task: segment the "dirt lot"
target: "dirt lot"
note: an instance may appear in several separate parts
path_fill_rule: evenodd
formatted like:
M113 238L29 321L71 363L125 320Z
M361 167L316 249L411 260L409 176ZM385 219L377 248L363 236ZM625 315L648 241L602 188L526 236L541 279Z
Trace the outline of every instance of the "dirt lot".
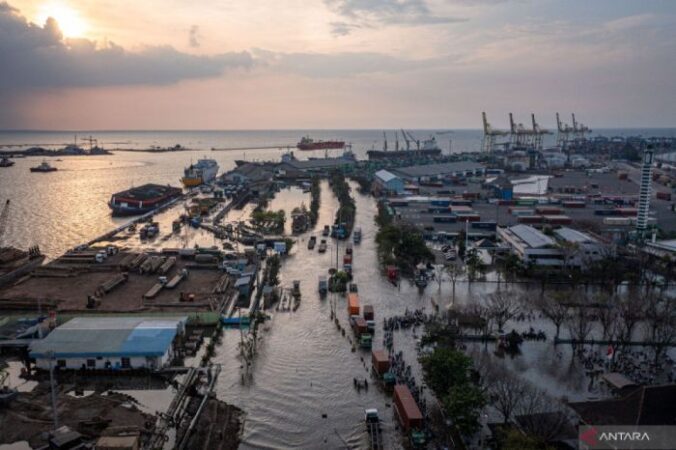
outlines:
M125 428L143 430L146 422L153 418L143 413L125 396L121 394L102 395L97 393L84 397L77 398L66 394L66 386L59 393L57 402L59 425L66 425L90 438L96 438L107 430ZM42 382L33 392L20 394L9 407L0 408L0 444L7 444L23 440L28 441L33 448L46 444L41 434L51 430L53 426L49 384ZM103 419L96 424L86 422L95 418Z
M93 295L102 284L122 274L123 270L117 266L122 256L116 255L104 264L72 264L57 260L36 274L0 291L0 310L3 303L24 302L38 304L38 298L44 307L55 305L60 312L79 311L128 312L146 310L166 310L190 308L194 310L210 310L208 299L224 273L214 269L197 269L192 267L189 261L179 260L165 276L170 279L184 268L188 269L188 277L183 280L173 289L163 289L152 299L144 300L143 296L159 281L159 274L151 274L141 275L133 271L128 272L128 281L121 284L108 293L100 296L100 303L94 310L86 308L88 296ZM194 303L179 302L181 292L194 294L195 299Z

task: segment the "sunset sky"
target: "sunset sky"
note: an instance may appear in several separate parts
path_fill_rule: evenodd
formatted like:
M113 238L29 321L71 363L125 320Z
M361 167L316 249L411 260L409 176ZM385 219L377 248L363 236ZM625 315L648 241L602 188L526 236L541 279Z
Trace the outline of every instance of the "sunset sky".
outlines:
M543 125L552 126L556 110L567 116L572 112L593 127L676 127L676 1L593 0L162 0L13 0L0 6L0 129L211 129L326 128L480 128L481 111L486 111L496 126L505 126L508 111L525 120L534 111Z

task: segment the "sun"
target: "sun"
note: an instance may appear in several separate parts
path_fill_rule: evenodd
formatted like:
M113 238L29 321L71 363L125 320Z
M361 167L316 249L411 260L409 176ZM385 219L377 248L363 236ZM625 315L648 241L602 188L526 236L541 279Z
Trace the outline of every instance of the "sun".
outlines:
M72 38L81 37L87 32L88 26L86 22L78 11L67 4L63 2L52 2L41 5L37 18L38 23L44 24L49 17L53 18L57 21L64 36Z

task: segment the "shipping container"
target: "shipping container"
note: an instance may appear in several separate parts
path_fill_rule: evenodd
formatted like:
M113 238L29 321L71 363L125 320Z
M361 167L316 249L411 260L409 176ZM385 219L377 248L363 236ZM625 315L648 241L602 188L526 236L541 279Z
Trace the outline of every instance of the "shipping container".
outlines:
M558 215L562 213L563 212L561 208L549 206L540 206L542 207L537 207L535 210L536 213L542 215Z
M620 214L618 210L612 209L599 209L594 211L595 216L596 215L603 216L619 216Z
M447 207L431 207L427 209L428 213L441 215L444 214L452 214L451 208Z
M374 370L377 374L382 375L389 371L390 366L389 355L386 350L372 350L372 366Z
M671 201L671 193L667 192L662 192L658 191L656 194L656 198L662 200Z
M522 206L535 206L537 203L537 199L517 199L516 202L517 205Z
M568 208L585 208L585 202L579 201L563 201L561 206Z
M633 216L637 215L637 211L639 211L635 208L617 208L618 214L624 216Z
M433 206L437 206L446 207L450 206L450 199L433 199L435 200L431 200L430 204Z
M405 207L409 206L409 205L408 201L398 200L391 200L390 199L389 204L391 207Z
M568 216L562 215L544 215L543 218L544 222L549 224L558 225L567 225L572 223L572 219Z
M361 317L357 316L354 316L350 318L352 326L354 332L357 336L361 336L363 334L367 333L367 324L365 320Z
M631 225L632 223L632 218L628 217L605 217L602 222L606 225L616 225L614 226L623 225Z
M521 208L509 208L508 211L511 214L516 217L523 216L530 216L535 215L535 210L533 209Z
M372 305L365 305L363 308L363 315L364 319L368 321L370 320L374 320L374 309Z
M535 224L542 223L543 221L543 216L537 215L532 215L530 216L519 216L517 220L518 220L519 223L526 224Z
M507 206L514 205L517 203L513 200L498 199L498 205L503 206Z
M359 297L357 293L352 293L352 292L347 294L348 304L348 313L350 316L355 315L359 315L360 311L360 308Z
M451 209L452 212L457 213L470 213L474 212L472 208L468 206L464 205L452 205L450 209Z
M404 431L407 432L413 429L421 429L423 424L423 416L408 387L404 385L399 384L394 386L394 398L395 412Z
M452 215L438 216L434 216L433 218L433 222L438 223L455 223L457 220L455 215L451 214Z
M472 207L472 202L471 200L463 199L452 199L451 202L451 207L460 206Z
M456 217L458 222L476 222L481 220L481 219L480 215L473 213L475 214L469 213L471 214L457 214Z
M627 180L628 178L628 173L626 172L618 172L618 176L617 174L619 180Z
M495 231L497 227L497 223L494 221L485 221L483 222L474 222L471 224L471 228L476 229L481 229L486 230Z
M480 198L480 193L474 192L466 192L462 193L462 198L466 200L475 200Z

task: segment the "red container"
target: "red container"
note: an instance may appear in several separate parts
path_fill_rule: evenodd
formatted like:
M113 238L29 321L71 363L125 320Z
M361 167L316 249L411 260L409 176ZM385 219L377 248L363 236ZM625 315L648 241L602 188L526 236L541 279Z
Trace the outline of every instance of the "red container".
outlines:
M363 318L359 317L357 317L352 320L352 326L353 330L357 336L359 336L367 332L367 326L366 322Z
M637 213L637 209L635 208L617 208L618 213L623 216L635 216Z
M457 215L457 222L476 222L481 220L480 215L474 214L465 214L461 215Z
M538 214L547 215L557 215L562 213L562 209L557 207L545 206L541 207L537 207L534 211Z
M531 216L518 216L517 219L518 222L524 224L535 224L542 223L543 221L543 216L538 215L535 215Z
M563 201L561 205L567 208L585 208L586 206L587 205L583 202L579 201Z
M662 200L671 201L671 193L667 192L659 192L659 190L656 194L656 198Z
M346 254L345 256L344 254L343 263L346 264L351 264L352 262L352 256L348 254Z
M498 201L498 205L503 206L514 205L516 201L512 200L505 200L501 199L499 200Z
M372 305L364 305L363 310L363 316L365 320L374 320L374 309Z
M387 350L372 350L372 366L376 373L382 375L388 371L390 367L389 356Z
M407 386L403 385L395 385L394 390L394 402L396 414L403 429L407 432L412 429L418 429L422 428L423 417L419 408Z
M358 294L356 293L348 293L347 297L348 303L348 313L350 316L355 315L359 315L360 311L360 307Z

